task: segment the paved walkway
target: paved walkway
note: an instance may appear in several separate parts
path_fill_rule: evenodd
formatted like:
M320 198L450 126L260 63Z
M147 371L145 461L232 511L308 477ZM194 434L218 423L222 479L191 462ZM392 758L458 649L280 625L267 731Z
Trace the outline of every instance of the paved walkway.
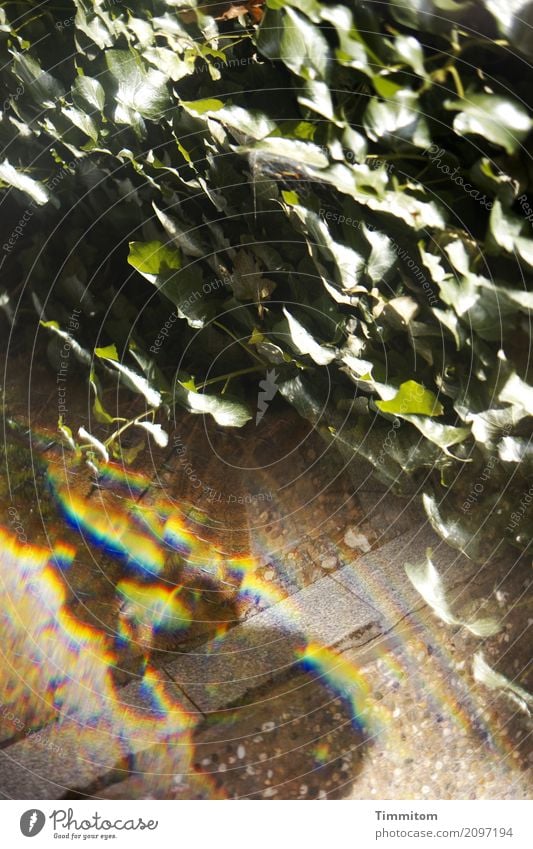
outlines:
M28 491L17 507L28 542L15 541L15 528L4 521L3 576L4 623L0 771L0 792L7 798L75 798L81 794L105 798L523 798L529 795L527 716L505 697L473 681L472 657L481 647L489 664L526 685L528 605L523 592L529 579L529 563L513 563L508 553L481 569L439 540L412 502L397 499L370 480L360 465L359 484L343 473L296 419L280 416L254 441L253 458L239 439L201 427L177 423L171 451L140 454L136 475L117 473L97 486L44 438L54 432L43 396L31 396L44 433L33 477L41 500L32 505ZM422 562L429 547L456 619L498 616L504 628L482 643L463 627L445 626L424 603L405 575L405 562ZM17 458L8 454L13 474ZM23 418L22 398L15 417Z

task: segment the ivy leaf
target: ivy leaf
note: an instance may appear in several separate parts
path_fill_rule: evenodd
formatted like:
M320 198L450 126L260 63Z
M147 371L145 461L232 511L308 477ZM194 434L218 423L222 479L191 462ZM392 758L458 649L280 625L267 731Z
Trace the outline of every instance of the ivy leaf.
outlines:
M39 205L47 203L50 199L50 194L47 188L41 183L18 170L5 159L3 163L0 163L0 181L7 185L19 190L31 197L33 201Z
M282 60L294 73L307 80L324 79L327 73L329 54L328 42L318 27L290 6L285 5L282 10L271 11L266 15L258 36L258 46L263 54L273 60Z
M181 253L173 246L165 245L157 240L152 242L131 242L128 262L174 304L178 309L178 317L184 319L194 328L200 328L217 313L216 302L207 300L207 294L225 289L223 280L217 280L210 284L202 284L202 270L197 266L188 266L181 270L182 266Z
M533 121L525 107L515 100L491 94L479 94L473 93L458 101L448 100L444 102L444 107L449 110L459 110L453 122L454 130L460 135L480 135L496 145L503 148L510 154L515 153L520 147L522 143L533 127Z
M105 105L105 91L100 82L96 79L84 75L77 77L71 91L72 97L75 104L81 109L88 108L95 111L102 112Z
M509 253L517 253L529 266L533 267L533 239L522 235L525 223L522 218L504 210L499 200L495 200L493 206L490 217L490 233L495 243Z
M106 65L117 87L116 96L117 106L115 112L115 120L119 123L131 123L136 113L151 120L159 120L170 106L170 102L167 86L167 79L164 74L153 69L146 69L137 53L124 50L106 50L105 57Z
M78 436L82 439L88 442L101 456L106 463L109 461L109 455L106 446L89 432L82 426L78 430Z
M533 695L520 686L513 680L495 671L485 660L482 652L477 652L474 657L473 668L474 679L490 689L502 691L525 713L530 717L533 712Z
M210 414L219 425L229 427L241 427L252 418L252 414L246 405L238 401L225 397L197 392L187 387L186 383L176 380L174 395L175 401L183 406L192 413L199 414Z
M91 370L89 380L91 388L94 393L93 410L96 420L103 423L109 424L117 421L117 418L110 415L105 409L101 400L101 387L93 368Z
M175 247L167 245L159 241L155 240L150 242L129 242L129 249L128 262L140 273L153 284L159 275L181 268L181 256L179 251Z
M406 563L405 570L411 582L420 594L424 600L445 623L463 626L475 635L486 638L497 633L501 630L501 624L494 619L488 618L480 618L472 620L464 620L456 616L451 610L445 594L443 582L431 559L431 550L428 549L425 562L414 564Z
M168 445L169 438L167 432L163 430L162 425L147 421L136 422L136 426L144 429L152 436L157 445L164 448Z
M426 77L426 73L424 65L424 53L420 42L412 35L407 36L401 35L395 38L394 43L394 47L400 59L404 61L421 77Z
M115 344L102 348L96 348L94 352L96 357L109 364L118 372L127 386L135 392L143 395L150 405L156 408L160 406L161 402L161 395L150 383L147 379L137 373L132 369L120 362Z
M45 107L55 107L57 102L65 93L62 84L49 73L42 70L39 64L28 52L13 54L13 70L24 85L34 103L41 109Z
M390 146L393 150L398 148L402 143L411 143L418 147L426 149L431 145L431 139L426 120L421 111L418 96L414 91L404 89L397 92L394 97L389 100L383 101L373 98L368 105L364 118L364 124L368 137L374 141L379 141Z
M320 345L303 325L284 307L283 312L288 322L290 337L296 349L299 353L308 355L319 365L327 365L335 359L336 355L335 351Z
M395 415L414 415L439 416L444 413L444 409L442 405L431 390L426 389L420 384L413 380L408 380L401 384L394 398L384 401L376 401L376 406L383 412Z
M198 115L211 114L219 111L224 108L224 103L222 100L214 98L205 98L205 99L194 101L181 101L181 106L191 113Z
M186 254L197 258L205 256L207 252L207 247L201 240L197 233L197 228L188 228L186 224L178 219L174 216L170 216L154 202L152 205L157 216L162 225L174 244Z

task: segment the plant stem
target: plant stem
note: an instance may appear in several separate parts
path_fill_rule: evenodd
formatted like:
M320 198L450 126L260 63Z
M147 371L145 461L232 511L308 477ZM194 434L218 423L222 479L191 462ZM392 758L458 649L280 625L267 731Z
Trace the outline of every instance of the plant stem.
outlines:
M253 366L230 373L212 378L198 385L197 388L202 389L210 385L220 382L225 381L228 383L231 379L247 374L265 370L267 366L263 365Z
M260 357L253 351L249 348L247 344L240 339L231 331L225 326L221 323L215 320L212 324L227 333L231 338L244 348L250 355L264 367L264 364Z
M459 74L455 65L451 64L447 69L453 78L458 96L462 99L464 99L464 89Z
M113 442L124 432L129 428L137 423L144 418L151 415L153 420L155 412L153 409L141 414L134 419L128 421L121 427L112 434L104 443L106 449Z

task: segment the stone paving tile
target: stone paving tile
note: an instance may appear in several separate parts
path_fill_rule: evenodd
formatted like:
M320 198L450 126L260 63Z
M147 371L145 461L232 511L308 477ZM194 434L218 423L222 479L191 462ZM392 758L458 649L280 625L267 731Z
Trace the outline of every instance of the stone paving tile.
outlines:
M247 620L228 634L222 642L209 643L199 652L189 652L165 667L168 674L181 686L192 701L207 713L238 701L250 690L280 675L286 675L297 661L297 650L311 641L330 647L342 643L358 633L367 632L376 619L376 611L326 576L290 598Z
M423 600L406 575L404 567L405 563L424 561L428 547L432 549L432 559L447 589L467 581L477 570L476 565L442 541L426 523L390 541L379 548L364 555L348 566L333 573L332 578L378 611L380 624L383 630L388 630L409 613L424 605Z
M87 721L74 715L51 725L0 751L0 786L8 798L48 799L61 798L67 789L89 786L134 754L152 746L161 736L161 722L157 712L140 683L135 681L118 691L113 720L103 715ZM198 711L181 690L163 674L156 677L165 694L165 701L179 706L193 717L198 717ZM126 727L135 729L128 736L128 743L117 730L120 715L129 715L133 709L137 718ZM166 714L166 722L179 720L171 712Z
M103 734L101 728L93 730L68 723L61 728L54 725L39 733L45 741L39 746L31 736L0 751L0 786L8 798L25 799L49 799L60 798L68 787L89 784L108 771L127 754L126 750L111 733Z
M337 787L356 780L367 752L367 739L364 729L354 721L351 705L331 689L317 673L299 671L285 682L275 682L255 694L253 703L212 716L197 728L192 735L190 764L185 774L164 752L154 747L135 758L131 776L126 780L95 792L100 798L119 799L150 797L165 799L218 798L305 799L324 798L328 792L334 797L346 795L346 785L336 794Z

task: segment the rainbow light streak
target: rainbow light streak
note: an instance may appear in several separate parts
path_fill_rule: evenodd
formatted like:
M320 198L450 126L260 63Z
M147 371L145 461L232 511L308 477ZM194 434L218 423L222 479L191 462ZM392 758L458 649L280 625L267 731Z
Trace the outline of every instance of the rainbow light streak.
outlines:
M353 726L358 731L363 731L367 727L369 719L365 704L370 692L370 686L355 665L333 651L311 641L304 649L296 651L296 657L304 670L317 672L319 677L325 679L325 683L342 698L349 707Z
M123 580L117 584L116 590L123 599L123 608L125 608L125 616L137 624L149 625L154 631L169 631L174 632L185 629L191 624L192 616L185 604L179 597L180 587L172 589L159 585L148 585L129 580Z
M148 668L140 690L148 705L144 711L122 703L113 686L111 671L116 662L108 636L75 620L65 607L65 590L58 570L68 568L76 554L74 547L59 542L51 553L28 544L22 546L0 529L4 587L8 625L7 670L20 667L20 656L30 660L12 691L15 699L42 692L43 709L27 708L36 723L50 717L50 709L58 709L90 724L104 714L109 734L117 734L129 750L138 750L140 743L168 740L187 753L194 720ZM259 578L258 571L265 558L248 555L229 557L217 549L214 528L202 513L187 505L180 506L163 495L148 506L125 497L110 503L98 496L88 499L68 491L49 470L52 491L68 524L126 566L140 571L143 577L162 575L170 548L189 564L211 574L216 581L233 577L240 584L235 601L270 607L284 600L287 627L293 631L298 614L278 584ZM479 712L466 683L455 675L450 686L450 670L454 669L453 658L443 649L436 625L413 614L407 600L392 594L384 576L375 571L371 580L363 580L364 595L394 623L404 618L403 641L399 652L400 660L384 647L380 658L397 680L408 677L416 689L428 696L433 709L453 718L459 727L476 732L492 743L490 728L475 716ZM312 641L306 646L303 634L303 647L294 653L299 667L312 672L348 705L354 729L377 732L395 719L380 706L370 707L370 686L355 664L330 649ZM194 620L178 589L160 580L149 584L126 577L115 587L123 602L123 615L116 624L119 638L134 641L139 630L170 632L185 630ZM103 469L98 488L140 496L150 484L146 477L111 464ZM434 648L433 657L443 684L422 681L415 656L429 642ZM162 749L153 754L153 765L171 772L181 761ZM269 557L270 566L294 588L300 579L290 573L290 566ZM319 764L326 763L330 753L326 743L317 743L314 756ZM212 646L222 646L228 623L221 623ZM253 543L269 555L267 542L258 538ZM201 539L197 533L209 534L211 541ZM511 750L511 740L502 742ZM92 746L87 735L87 752ZM404 621L408 611L412 621Z
M454 669L454 658L443 646L437 620L433 617L422 617L422 612L413 611L409 602L396 592L392 593L387 584L385 575L375 570L371 580L364 580L364 596L370 599L369 603L385 612L391 623L402 620L402 641L398 658L384 648L380 656L382 661L397 679L409 678L417 689L428 697L429 703L435 713L447 716L464 732L474 732L493 749L508 753L512 750L512 743L499 735L496 741L489 725L479 716L478 706L467 683L456 675L450 676L450 671ZM425 653L428 643L433 647L433 659L438 668L438 675L432 676L431 684L421 677L416 655L420 652ZM374 712L384 719L383 708L375 707ZM389 722L394 722L391 716Z
M54 553L28 543L21 545L9 534L0 529L1 558L2 566L0 589L4 614L3 629L3 663L0 672L3 693L9 692L18 714L24 713L28 722L37 724L52 717L50 709L61 710L64 714L74 711L82 716L89 716L98 711L102 699L113 689L110 669L115 661L114 655L110 652L106 636L77 621L65 607L65 587L53 563ZM21 664L20 655L27 661Z
M60 488L54 488L54 494L61 511L68 524L84 537L110 555L120 558L127 566L152 575L160 573L165 566L165 553L154 539L138 530L127 513L119 507L113 507L103 512L102 507L85 499L81 496Z
M59 570L67 570L72 564L76 556L77 550L73 545L68 543L59 541L59 542L55 544L51 560L52 565L56 566Z
M329 762L330 754L330 745L327 743L318 743L314 749L313 754L315 760L319 765L323 765Z
M99 488L108 488L115 492L123 492L132 498L136 498L143 494L148 488L151 482L150 478L142 473L127 469L115 462L110 461L99 469L97 484Z

